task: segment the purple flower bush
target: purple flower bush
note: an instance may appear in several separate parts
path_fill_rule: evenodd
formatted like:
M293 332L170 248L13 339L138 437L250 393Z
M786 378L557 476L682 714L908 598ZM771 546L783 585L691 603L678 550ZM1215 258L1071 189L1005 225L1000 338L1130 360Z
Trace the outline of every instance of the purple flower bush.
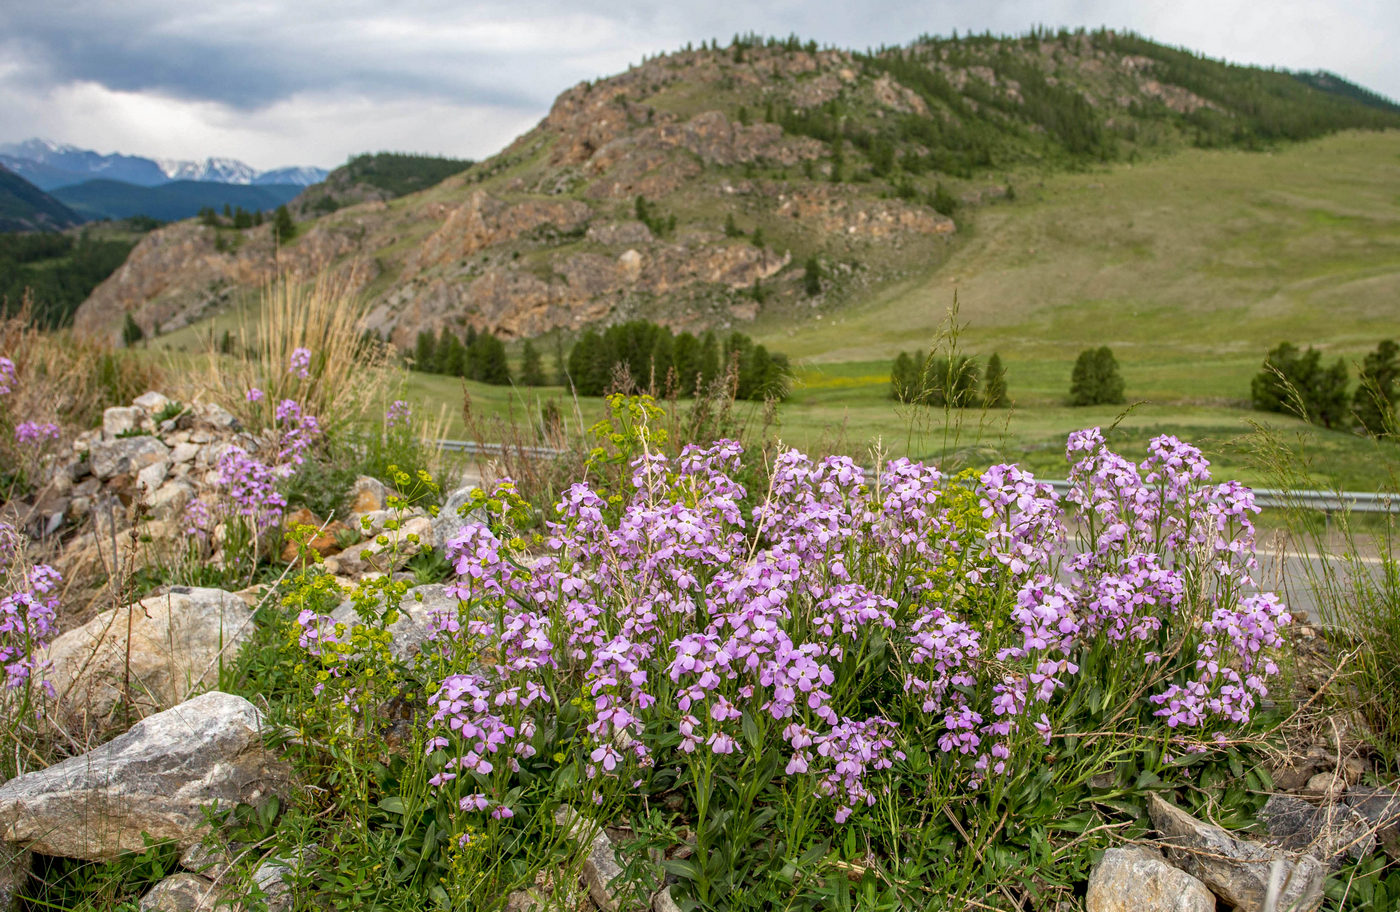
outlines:
M25 540L22 533L7 523L0 523L0 665L5 673L4 688L11 693L26 687L41 676L42 667L39 655L55 632L55 621L62 578L58 572L44 564L28 564L25 559Z
M796 807L783 824L788 845L800 853L809 809L839 826L893 796L910 755L928 759L954 791L975 796L1035 762L1060 738L1081 733L1074 695L1101 684L1114 696L1099 714L1128 738L1163 738L1182 754L1204 750L1250 722L1278 669L1270 657L1291 617L1274 594L1254 592L1254 504L1247 488L1213 483L1200 451L1170 436L1153 440L1147 459L1137 465L1111 452L1094 428L1069 437L1071 491L1064 499L1014 464L951 477L932 467L898 458L871 473L843 456L814 461L794 450L776 456L767 493L753 509L742 509L741 447L732 440L686 449L673 460L649 451L635 458L620 510L608 493L579 482L565 492L546 527L542 553L526 553L501 522L470 524L446 546L461 609L438 619L427 663L446 670L431 701L433 732L426 748L441 763L432 783L446 800L487 832L511 815L528 767L574 764L595 802L625 801L662 779L682 784L696 820L696 871L703 872L722 842L743 844L738 828L762 794ZM714 831L719 789L725 789L725 834Z
M285 398L274 407L274 426L247 446L229 446L217 460L218 497L188 502L183 515L184 530L190 545L189 560L200 565L215 555L216 545L226 570L236 571L241 577L252 573L264 545L279 535L288 504L282 487L298 471L322 432L317 416L306 414L300 402ZM250 388L245 397L251 402L263 399L262 391Z

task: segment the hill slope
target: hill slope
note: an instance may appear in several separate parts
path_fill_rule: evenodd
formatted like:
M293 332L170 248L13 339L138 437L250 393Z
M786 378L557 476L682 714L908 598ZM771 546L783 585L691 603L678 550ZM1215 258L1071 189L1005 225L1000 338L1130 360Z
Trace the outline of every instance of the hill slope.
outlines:
M252 229L235 249L217 249L214 231L183 223L152 234L80 310L75 324L81 333L113 334L128 311L148 330L179 328L279 272L306 275L328 267L357 268L372 328L405 345L422 329L478 327L517 337L646 315L682 327L726 326L755 319L801 323L819 307L864 297L870 287L923 271L946 256L957 223L969 209L992 205L1035 175L1103 162L1151 157L1192 146L1262 147L1350 128L1400 127L1400 115L1344 93L1320 90L1287 73L1225 65L1126 34L1037 33L1018 39L931 39L865 56L790 42L748 42L659 56L617 76L564 91L543 121L499 154L418 194L351 206L302 224L297 242L276 250L267 229ZM810 266L821 293L808 298Z
M174 221L193 217L206 208L240 207L251 212L270 210L293 199L303 188L296 185L248 185L189 180L181 180L150 187L109 180L92 180L83 183L56 189L51 194L76 212L90 219L122 219L137 216L146 216L164 221Z
M27 231L55 231L78 224L83 220L61 202L0 165L0 232Z

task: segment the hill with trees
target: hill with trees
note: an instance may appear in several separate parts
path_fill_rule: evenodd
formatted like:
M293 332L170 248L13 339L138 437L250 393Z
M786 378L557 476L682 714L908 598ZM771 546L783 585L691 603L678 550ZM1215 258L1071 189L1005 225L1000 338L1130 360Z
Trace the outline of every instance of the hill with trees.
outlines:
M55 231L81 223L82 218L58 200L0 165L0 232Z
M659 55L611 78L580 84L561 94L546 118L500 153L387 206L384 200L408 188L401 161L375 156L341 170L346 185L369 189L363 203L316 203L337 184L333 178L292 205L299 238L275 259L265 234L223 252L184 225L164 229L177 243L141 245L125 268L126 280L100 287L76 318L81 333L117 334L128 311L143 325L182 325L228 301L230 287L257 288L274 268L305 272L354 261L372 264L361 272L370 328L407 350L422 331L487 329L507 340L644 318L683 331L723 330L755 320L798 321L946 258L960 221L1016 197L1014 178L1162 156L1191 147L1260 149L1338 131L1400 128L1400 113L1336 84L1321 88L1291 73L1227 64L1121 32L1036 31L1020 37L923 38L904 47L854 53L799 41L745 37Z
M324 181L306 190L291 205L302 216L323 215L359 202L389 200L426 189L470 167L474 163L469 160L403 153L382 152L356 156L329 174Z

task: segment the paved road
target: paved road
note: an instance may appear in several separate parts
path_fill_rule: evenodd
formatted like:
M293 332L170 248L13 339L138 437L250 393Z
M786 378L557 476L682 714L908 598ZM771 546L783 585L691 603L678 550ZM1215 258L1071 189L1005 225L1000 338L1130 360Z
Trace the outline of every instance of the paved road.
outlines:
M1324 621L1319 610L1320 597L1312 582L1319 579L1329 570L1343 580L1353 567L1336 557L1327 558L1327 565L1322 557L1261 549L1258 554L1259 570L1256 576L1262 589L1276 591L1293 610L1303 612L1314 622ZM1363 566L1377 586L1381 580L1382 562L1376 557L1360 558Z

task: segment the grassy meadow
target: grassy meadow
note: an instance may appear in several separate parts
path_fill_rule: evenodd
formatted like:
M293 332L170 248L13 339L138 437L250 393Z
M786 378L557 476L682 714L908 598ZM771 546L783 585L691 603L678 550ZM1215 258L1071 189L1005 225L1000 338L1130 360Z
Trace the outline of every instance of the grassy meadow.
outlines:
M793 358L795 387L768 430L795 447L868 456L876 445L888 453L975 464L1013 458L1047 477L1063 477L1063 437L1076 427L1118 424L1114 441L1129 454L1144 452L1151 435L1171 432L1202 446L1224 476L1262 484L1243 446L1256 421L1281 430L1310 459L1317 485L1367 491L1392 482L1396 458L1366 440L1249 409L1249 385L1268 349L1285 339L1354 364L1381 339L1400 336L1400 132L1344 134L1261 152L1193 150L1153 160L1074 173L1005 175L1016 199L965 212L952 254L920 275L889 284L848 303L818 302L803 319L771 318L746 327L758 341ZM898 352L950 347L982 359L997 351L1006 363L1011 409L960 413L900 405L889 397L889 363ZM409 371L404 378L403 396L442 420L445 434L465 436L461 391L469 391L472 416L534 423L544 402L556 399L570 428L587 427L603 413L599 400L572 399L562 387L513 390ZM1086 346L1111 346L1126 382L1127 406L1074 408L1065 405L1074 358ZM193 350L257 312L254 303L152 341L152 350ZM765 425L759 407L739 407L752 431Z
M776 433L793 446L867 454L877 442L890 454L938 458L953 452L969 463L1011 457L1050 477L1063 476L1062 444L1068 430L1120 421L1115 438L1127 453L1142 452L1152 435L1171 432L1201 445L1224 476L1260 483L1244 446L1254 421L1278 428L1311 460L1317 485L1368 491L1388 482L1396 460L1366 440L1248 409L1249 385L1268 349L1284 339L1356 362L1381 339L1400 335L1400 133L1353 133L1261 153L1194 150L1146 163L1036 179L1012 175L1017 200L977 210L962 221L958 245L947 261L919 276L879 289L865 300L834 308L814 308L810 319L755 325L756 339L792 357L798 371L792 396L778 410ZM979 357L998 351L1007 365L1011 410L959 413L896 404L889 396L889 362L898 352L948 346L948 328L956 294L959 350ZM1112 346L1127 384L1128 407L1066 407L1072 363L1081 349L1105 344ZM467 383L475 414L525 417L551 398L589 422L601 409L594 401L571 402L561 388L511 390ZM463 433L460 380L412 373L405 386L409 399L444 413L450 433Z

